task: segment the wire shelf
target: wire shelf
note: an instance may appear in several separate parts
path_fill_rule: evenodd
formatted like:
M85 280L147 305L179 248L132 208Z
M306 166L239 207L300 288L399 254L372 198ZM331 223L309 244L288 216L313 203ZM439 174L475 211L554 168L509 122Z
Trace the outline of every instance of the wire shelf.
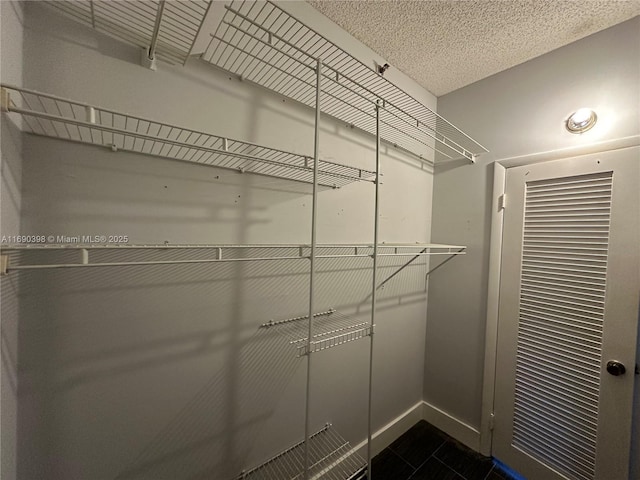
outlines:
M310 466L308 478L313 480L322 478L328 480L344 480L353 478L366 469L366 461L353 451L349 443L329 424L322 429L309 437ZM239 480L304 480L304 454L305 442L300 442L253 469L244 472L239 476Z
M133 45L147 49L151 59L155 56L171 64L184 64L191 53L194 44L211 4L211 0L134 0L75 0L71 1L47 0L45 3L57 9L75 20L96 30Z
M310 157L205 133L106 109L35 91L1 84L4 109L24 115L26 129L35 134L76 142L108 147L115 151L119 150L162 157L177 160L307 183L313 183L313 161ZM338 188L356 181L374 181L375 173L370 171L321 160L318 169L318 183L324 187Z
M456 127L379 74L292 16L270 1L232 1L202 57L206 61L224 70L309 106L315 107L315 74L317 58L323 61L321 85L322 96L321 110L325 113L371 134L376 132L375 108L378 104L381 108L380 135L383 140L423 158L429 150L435 151L439 157L450 159L465 157L473 162L476 155L488 151Z
M297 356L301 357L310 353L314 353L368 337L373 333L374 326L367 322L356 322L353 317L342 314L332 309L325 312L314 314L313 335L310 343L308 340L308 315L264 323L260 327L265 328L278 327L284 335L291 339L290 344L296 348Z
M306 260L310 258L310 246L306 244L255 244L181 245L83 244L83 237L73 237L65 239L72 242L63 244L39 243L14 245L10 244L0 244L3 263L2 275L13 271L67 268L146 266L157 265L180 265L233 262L284 261ZM460 255L465 253L465 247L461 246L434 244L380 244L378 248L378 256L389 256L414 258L431 255ZM371 258L373 254L373 246L369 244L318 244L316 258L323 259L346 258Z

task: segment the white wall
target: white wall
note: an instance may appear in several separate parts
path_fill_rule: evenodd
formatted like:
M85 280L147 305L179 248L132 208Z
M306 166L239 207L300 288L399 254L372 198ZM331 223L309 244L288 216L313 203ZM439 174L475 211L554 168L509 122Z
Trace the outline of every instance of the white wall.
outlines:
M307 263L275 263L263 264L228 264L221 266L127 268L25 273L20 338L19 479L194 478L199 475L224 479L298 441L303 433L305 365L290 354L280 338L256 329L261 322L302 314L307 307ZM127 234L133 243L303 243L310 239L310 188L290 182L72 144L25 135L22 234ZM193 58L185 68L160 64L156 73L136 65L140 52L58 16L36 1L26 5L24 83L26 87L184 126L305 154L313 152L313 112L231 78ZM374 426L379 428L418 402L422 393L425 322L425 264L407 269L383 291L376 332ZM366 437L367 340L317 354L313 366L313 429L331 421L354 445ZM389 150L381 160L386 182L382 188L381 241L419 242L429 241L432 176L411 158ZM319 242L371 242L373 226L373 185L355 184L336 190L320 191ZM364 302L370 283L369 261L330 261L320 262L317 310L334 307L366 317ZM366 168L374 167L373 140L330 121L322 121L320 157ZM348 42L371 63L373 55L335 30L336 41ZM314 12L308 5L294 3L286 8L299 9L311 20ZM316 28L328 27L328 20L316 13ZM435 106L435 99L423 90L422 99ZM394 259L381 274L393 272ZM404 89L417 88L405 81Z
M438 101L438 112L491 150L474 165L454 162L435 169L432 233L433 241L467 244L468 254L451 262L430 278L424 399L476 429L480 424L490 226L493 161L502 159L630 136L640 134L640 65L640 18L633 19L442 97ZM600 120L593 130L582 135L571 135L564 128L563 121L570 113L583 106L595 108Z
M0 445L0 478L7 480L16 479L17 397L18 393L17 370L19 290L18 279L3 277L0 284L1 300L0 320L1 338L0 428L1 432ZM22 133L16 124L0 120L1 135L0 174L0 236L20 235L21 190L22 178ZM22 83L23 41L23 11L20 2L0 2L0 42L1 46L0 65L0 78L9 82Z

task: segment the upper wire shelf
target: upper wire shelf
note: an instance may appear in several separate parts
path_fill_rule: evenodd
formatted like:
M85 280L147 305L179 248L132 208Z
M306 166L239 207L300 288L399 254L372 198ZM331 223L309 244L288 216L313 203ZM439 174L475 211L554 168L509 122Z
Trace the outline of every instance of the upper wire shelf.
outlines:
M294 261L310 258L311 248L308 244L265 244L171 245L91 244L75 243L57 244L35 243L15 245L0 244L0 250L2 263L1 274L24 270L59 269L97 267L111 267L169 265L180 265L235 262ZM435 244L419 244L379 244L377 257L408 257L412 259L432 255L460 255L465 253L465 246ZM318 244L315 258L322 259L353 258L372 258L374 247L370 244ZM72 241L82 242L82 237L72 237Z
M45 3L63 12L70 17L105 34L146 49L151 60L157 54L159 58L171 64L183 64L187 61L211 4L211 0L170 0L72 0L47 0Z
M357 478L366 470L366 462L352 449L350 444L329 424L309 437L310 468L307 477L304 476L304 442L298 443L253 469L241 473L237 480L302 480L306 478L313 480L319 479L328 480L341 480Z
M202 57L206 61L224 70L309 106L315 107L315 98L317 59L322 60L321 92L321 111L371 134L376 134L376 107L381 106L380 135L383 140L423 158L429 150L435 151L438 157L449 159L464 158L474 161L476 156L488 150L400 88L270 1L234 1L226 9L225 13Z
M121 150L239 171L308 183L313 183L313 159L306 156L201 132L114 111L19 87L0 84L2 88L2 105L4 110L24 115L26 129L32 133L64 140L108 147L114 150ZM356 181L374 181L375 172L321 160L318 166L318 184L327 187L338 188Z

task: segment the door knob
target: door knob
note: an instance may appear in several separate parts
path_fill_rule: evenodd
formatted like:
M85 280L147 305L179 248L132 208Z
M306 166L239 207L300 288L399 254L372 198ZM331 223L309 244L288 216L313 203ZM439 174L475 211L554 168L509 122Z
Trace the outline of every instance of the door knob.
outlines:
M613 360L607 362L607 367L606 367L609 374L616 376L623 375L626 371L625 365L620 362Z

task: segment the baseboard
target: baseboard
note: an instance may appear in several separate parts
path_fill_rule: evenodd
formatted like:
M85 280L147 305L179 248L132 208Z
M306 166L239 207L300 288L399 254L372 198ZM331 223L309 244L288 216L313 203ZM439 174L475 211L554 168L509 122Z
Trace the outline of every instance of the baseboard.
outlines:
M383 450L423 418L423 402L421 401L372 434L372 456L375 456ZM356 452L366 459L367 457L367 441L365 440L352 448L352 452Z
M428 403L423 401L422 404L423 409L422 418L433 425L468 447L476 451L480 451L480 432L476 429L456 418L444 411Z
M381 452L420 420L425 420L475 451L480 451L480 432L476 429L436 407L424 401L421 401L372 434L372 457ZM345 456L355 453L367 459L367 441L365 440L352 448Z

